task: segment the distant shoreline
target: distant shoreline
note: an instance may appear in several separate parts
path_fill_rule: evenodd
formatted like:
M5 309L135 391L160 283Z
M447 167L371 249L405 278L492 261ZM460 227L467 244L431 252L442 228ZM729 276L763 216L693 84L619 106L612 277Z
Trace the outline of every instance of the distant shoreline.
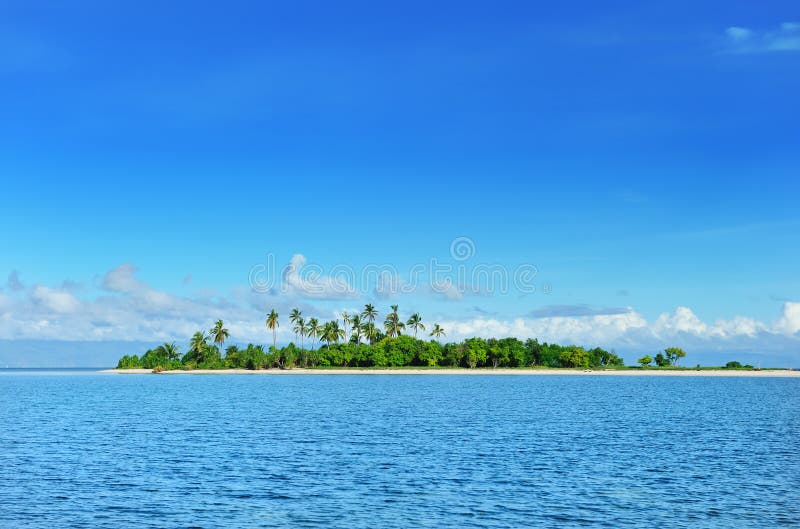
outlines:
M757 377L800 378L800 370L776 369L748 370L724 369L639 369L594 369L546 368L540 369L496 368L469 369L465 368L449 369L445 368L427 369L410 369L406 368L388 369L342 368L330 369L302 368L292 369L269 369L257 370L235 369L203 370L172 370L155 373L150 369L110 369L98 371L99 373L129 375L151 374L172 375L264 375L281 376L304 375L430 375L509 376L563 375L596 376L674 376L697 377Z

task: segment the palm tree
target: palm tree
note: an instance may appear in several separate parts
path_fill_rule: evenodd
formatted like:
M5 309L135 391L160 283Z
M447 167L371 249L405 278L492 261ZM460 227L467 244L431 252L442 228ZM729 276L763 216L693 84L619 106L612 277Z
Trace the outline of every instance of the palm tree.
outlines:
M294 325L292 328L292 332L294 332L295 342L298 336L302 335L302 330L305 329L305 323L301 317L298 317L293 320Z
M307 324L303 318L300 318L298 322L295 327L295 332L299 334L301 341L301 350L304 350L304 340L306 336L307 332Z
M273 347L277 352L276 341L276 330L279 326L279 317L277 312L273 308L267 317L266 323L267 328L272 330L273 334Z
M422 323L422 319L419 313L414 313L407 322L408 326L414 329L414 335L416 339L418 329L426 330L426 326Z
M295 308L291 310L289 318L290 323L295 325L295 341L296 343L298 334L296 328L297 323L301 318L302 312Z
M369 340L371 345L373 343L374 339L377 335L377 330L374 323L369 322L364 324L363 323L363 328L364 336Z
M203 347L207 345L206 341L208 339L203 332L199 331L193 335L190 341L190 350L199 353L202 351Z
M405 324L399 319L398 309L398 305L391 305L392 312L388 315L384 323L384 326L387 332L387 335L391 337L396 337L401 335L401 330L405 328Z
M351 328L356 339L356 344L360 346L360 339L363 331L362 326L362 321L360 316L357 314L352 316L350 322L352 326Z
M220 351L222 351L222 347L226 339L229 338L229 331L224 327L223 320L219 319L215 324L213 328L208 332L213 339L214 343L218 345Z
M393 337L397 337L401 335L401 331L405 328L405 324L399 320L397 315L391 312L387 317L384 323L384 327L388 336Z
M345 344L347 341L347 330L349 325L351 321L351 316L346 312L342 312L343 326L344 338Z
M316 348L316 342L317 338L321 335L322 329L319 324L318 320L315 318L310 318L308 323L306 329L307 336L313 338L313 343L312 348Z
M369 334L366 332L367 328L365 326L365 336L370 340L370 344L372 344L375 336L376 336L376 330L374 326L374 322L378 314L378 312L372 304L365 304L364 309L361 314L362 317L366 319L368 324L372 326L371 328L372 330Z
M206 359L208 343L207 342L207 336L201 331L197 331L192 337L190 341L190 352L194 353L193 357L193 361L199 364L203 363Z
M437 323L435 323L433 328L430 334L430 336L438 338L444 336L446 336L446 333L444 329Z
M321 331L321 336L320 334L321 339L325 341L329 348L332 340L333 340L331 328L331 322L327 322L323 324Z
M165 342L158 346L153 350L157 355L157 356L162 357L168 361L166 362L171 362L179 357L178 348L174 343L169 343Z
M325 341L329 346L329 340L330 322L326 322L320 326L320 330L319 335L321 341Z
M373 323L378 315L378 312L372 304L366 304L364 309L361 314L362 317L366 318L368 322Z
M323 338L327 343L330 348L331 342L338 342L340 338L342 338L345 332L339 327L338 320L334 320L329 322L325 323L323 330Z
M166 358L171 361L176 359L180 356L179 352L179 348L174 342L170 343L165 343L160 346Z
M337 320L333 320L331 323L330 331L334 342L338 343L339 339L344 338L345 334L344 329L340 328Z

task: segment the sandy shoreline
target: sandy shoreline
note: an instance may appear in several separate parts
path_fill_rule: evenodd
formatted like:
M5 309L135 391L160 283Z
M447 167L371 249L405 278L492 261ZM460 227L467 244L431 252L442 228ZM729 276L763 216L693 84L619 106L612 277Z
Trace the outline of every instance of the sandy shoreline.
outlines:
M755 371L716 369L712 370L601 370L557 369L405 369L367 369L353 368L331 369L307 369L298 368L287 370L272 369L255 371L240 369L216 370L195 370L189 371L179 370L165 371L159 374L176 375L266 375L281 376L304 375L447 375L492 376L506 375L513 376L558 375L601 376L673 376L696 377L759 377L800 378L800 370L763 370ZM154 374L148 369L130 369L122 370L110 369L99 371L100 373L115 374Z

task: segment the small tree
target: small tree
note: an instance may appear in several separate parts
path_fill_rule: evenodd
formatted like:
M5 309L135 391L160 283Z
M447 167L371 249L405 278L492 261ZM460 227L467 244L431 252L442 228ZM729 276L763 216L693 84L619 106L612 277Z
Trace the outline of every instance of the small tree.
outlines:
M677 366L679 359L683 358L687 355L685 351L677 347L669 347L664 350L664 353L670 365Z
M649 355L645 355L637 360L638 363L643 367L647 367L651 364L653 360L651 356Z
M665 357L662 353L658 353L655 357L654 360L657 366L660 367L666 367L670 365L670 363L669 359Z

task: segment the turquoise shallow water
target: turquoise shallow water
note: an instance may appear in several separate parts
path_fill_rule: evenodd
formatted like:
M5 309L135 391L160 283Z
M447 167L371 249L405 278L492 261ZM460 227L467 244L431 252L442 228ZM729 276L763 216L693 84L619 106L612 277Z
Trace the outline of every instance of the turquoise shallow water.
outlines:
M129 376L71 373L59 375L4 372L0 377L0 528L33 527L305 527L338 528L698 527L711 528L800 526L800 379L525 376Z

